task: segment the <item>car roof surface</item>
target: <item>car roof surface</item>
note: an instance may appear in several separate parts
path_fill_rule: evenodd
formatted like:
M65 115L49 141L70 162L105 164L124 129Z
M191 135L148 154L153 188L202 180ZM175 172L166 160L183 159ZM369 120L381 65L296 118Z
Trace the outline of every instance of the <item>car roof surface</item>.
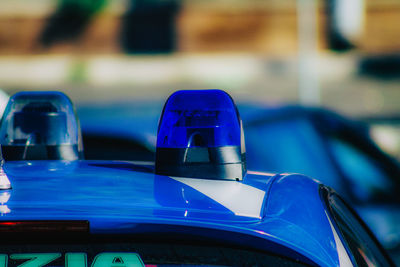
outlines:
M279 174L272 174L248 171L242 182L172 177L156 175L152 172L152 166L144 164L137 165L129 162L95 161L11 161L5 163L4 167L13 188L7 191L10 199L5 203L11 212L0 217L0 221L39 220L88 220L90 224L90 232L94 234L109 233L121 234L134 233L136 224L177 225L243 234L272 242L291 249L322 266L330 266L339 264L336 240L327 214L318 192L319 183L301 175Z

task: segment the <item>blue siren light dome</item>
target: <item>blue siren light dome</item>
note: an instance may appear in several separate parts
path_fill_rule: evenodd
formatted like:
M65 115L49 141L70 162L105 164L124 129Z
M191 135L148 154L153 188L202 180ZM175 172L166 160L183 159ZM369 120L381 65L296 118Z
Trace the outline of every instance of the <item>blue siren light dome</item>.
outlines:
M0 131L0 141L3 151L3 156L5 160L44 160L48 159L59 160L75 160L81 158L82 152L82 143L79 123L71 100L64 94L60 92L19 92L11 97L6 108L1 122Z
M165 175L198 178L241 180L245 172L245 149L242 125L238 111L231 97L225 92L221 90L182 90L174 93L170 96L165 105L160 119L157 138L156 165L156 173Z

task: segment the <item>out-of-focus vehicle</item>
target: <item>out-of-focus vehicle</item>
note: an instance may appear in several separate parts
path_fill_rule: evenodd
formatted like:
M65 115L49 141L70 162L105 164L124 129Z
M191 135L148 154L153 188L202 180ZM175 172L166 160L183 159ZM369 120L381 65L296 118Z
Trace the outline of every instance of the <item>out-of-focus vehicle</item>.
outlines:
M314 108L292 107L282 107L284 108L269 109L259 113L251 119L247 120L246 127L248 150L248 158L254 158L253 165L264 169L263 164L267 165L272 171L284 168L291 172L295 171L308 174L313 177L318 177L344 194L349 200L361 203L388 201L393 201L397 199L400 170L398 162L394 159L382 152L370 137L369 128L363 123L343 117L331 111ZM282 162L278 159L292 154L291 161ZM263 136L263 142L258 142L259 136ZM274 151L273 156L268 150Z
M80 119L83 141L85 147L84 154L86 159L103 159L108 160L112 159L121 160L136 160L155 161L156 136L158 121L163 105L162 100L158 101L149 101L131 102L131 101L112 103L107 102L82 104L76 108Z
M261 171L302 173L315 178L332 187L347 199L357 210L386 248L397 251L400 241L400 209L399 205L400 169L397 161L383 153L369 136L368 127L364 124L344 117L325 109L294 106L268 107L244 103L238 105L244 124L248 163L249 168ZM108 152L122 160L137 160L134 151L146 151L144 160L154 160L155 140L160 103L123 103L81 107L78 111L82 120L83 137L85 141L85 152L88 158L107 158ZM108 148L106 152L100 155L98 148L104 142ZM133 123L141 127L129 127L129 123ZM125 157L132 150L131 156Z
M179 92L170 97L165 106L159 125L157 140L155 167L144 162L98 161L84 160L38 159L13 158L1 166L0 179L1 214L0 221L0 262L6 266L46 266L116 266L306 266L393 266L391 260L361 220L336 192L316 181L300 174L271 174L247 170L243 134L240 118L231 98L223 91ZM50 100L23 103L24 113L12 112L13 97L5 116L20 124L12 130L30 134L31 121L25 120L35 116L38 124L51 121L48 106L55 104ZM41 137L48 136L55 127L40 127ZM58 122L59 114L50 109ZM191 178L176 176L190 173ZM79 130L79 125L69 126ZM37 115L40 106L41 117Z

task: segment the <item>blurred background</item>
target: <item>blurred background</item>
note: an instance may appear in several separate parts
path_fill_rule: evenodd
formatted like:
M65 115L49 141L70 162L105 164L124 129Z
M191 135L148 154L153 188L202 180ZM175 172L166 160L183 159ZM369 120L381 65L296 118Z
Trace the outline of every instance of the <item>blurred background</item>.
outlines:
M400 2L396 0L284 0L228 0L207 1L202 0L3 0L0 3L0 88L9 94L22 90L60 90L65 92L76 102L106 101L122 99L163 99L176 89L218 88L226 90L236 99L254 100L272 105L285 102L327 107L346 115L364 119L376 126L373 133L388 152L399 156L400 146L400 103Z
M397 113L400 108L398 102L400 70L400 2L395 0L297 0L200 1L158 0L35 0L1 0L0 5L0 86L7 92L35 89L47 90L56 88L67 92L76 101L129 97L136 98L165 97L172 91L182 88L221 88L230 92L234 97L254 99L271 102L299 102L330 107L347 114L359 116L371 116Z
M82 126L85 140L85 127L92 130L91 134L106 133L112 135L131 127L133 117L143 117L139 124L142 131L148 130L150 138L140 139L140 133L128 133L137 143L143 143L139 157L146 148L150 159L154 156L155 129L162 104L171 93L179 89L197 89L216 88L226 90L239 103L253 103L270 108L277 107L278 112L269 112L274 121L281 112L292 118L304 113L315 129L315 137L306 124L283 125L263 127L270 117L254 118L248 125L249 162L268 162L268 155L252 152L251 147L261 147L268 151L278 137L286 137L278 149L287 150L275 163L286 162L302 166L291 169L289 165L282 165L283 170L305 173L333 186L336 175L334 169L338 171L337 177L344 177L349 199L356 205L368 203L374 205L383 199L397 210L385 209L385 217L369 206L366 210L358 209L386 248L397 249L397 260L400 262L400 186L399 164L400 150L400 0L390 0L177 0L0 0L0 88L6 93L0 95L0 104L4 104L8 95L23 90L58 90L66 92L82 112ZM351 121L344 121L328 113L294 109L279 109L286 105L298 105L333 110L347 117ZM105 140L93 135L92 141L87 137L85 149L105 144ZM125 110L105 109L108 103L128 103L130 113ZM115 150L117 140L107 143L117 156L129 146L120 142L121 150ZM159 103L153 117L147 120L150 101ZM104 132L105 123L120 123L115 132ZM332 160L332 172L325 165L316 161L326 156ZM369 126L367 133L352 124L355 119ZM294 137L284 134L295 133L296 126L307 134ZM282 171L271 162L264 170ZM382 198L379 194L390 188L390 197ZM317 135L328 140L323 144L317 143ZM353 192L358 181L365 188ZM121 114L129 119L122 123L117 117ZM264 130L264 144L260 144L260 134ZM301 155L290 161L286 155ZM379 150L371 142L370 137L379 145ZM308 135L307 143L299 137ZM297 160L308 157L309 162ZM295 143L293 137L299 142L298 149ZM250 113L251 108L242 110Z

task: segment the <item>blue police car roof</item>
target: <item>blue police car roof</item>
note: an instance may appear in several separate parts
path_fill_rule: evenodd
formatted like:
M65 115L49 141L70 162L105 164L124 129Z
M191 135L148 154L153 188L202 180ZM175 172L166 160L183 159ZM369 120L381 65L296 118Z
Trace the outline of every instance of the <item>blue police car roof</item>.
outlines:
M340 265L338 253L340 243L319 195L319 183L301 175L277 174L268 174L249 171L242 181L227 181L172 177L157 175L152 172L152 166L126 162L106 161L11 161L5 163L4 168L12 185L12 189L0 192L9 194L9 200L2 204L8 206L9 212L0 217L0 221L47 220L88 220L90 224L90 233L96 234L107 233L119 234L134 233L136 225L142 223L148 224L185 226L237 233L269 241L302 255L321 266Z

